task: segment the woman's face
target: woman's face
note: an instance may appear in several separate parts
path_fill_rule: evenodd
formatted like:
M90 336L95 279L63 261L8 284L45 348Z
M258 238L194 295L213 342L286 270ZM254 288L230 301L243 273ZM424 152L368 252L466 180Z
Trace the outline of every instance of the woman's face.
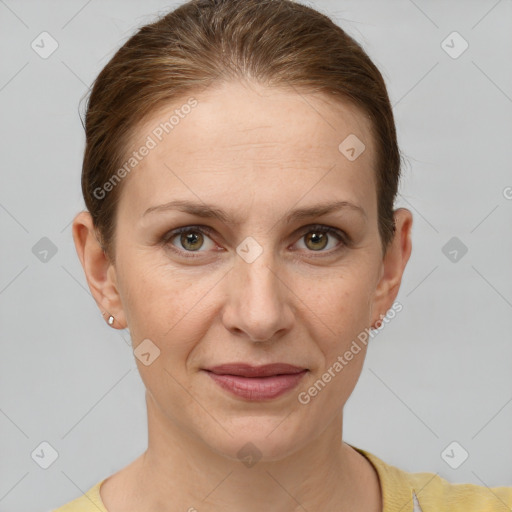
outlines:
M230 83L193 95L197 103L193 108L179 109L189 98L157 113L138 131L134 151L152 139L156 144L125 179L118 209L116 232L116 262L108 272L120 301L116 310L114 299L107 303L119 326L129 326L135 352L147 354L136 361L158 421L182 428L217 451L232 458L249 441L269 460L291 454L321 434L330 423L341 418L341 412L361 373L366 346L358 341L361 350L348 361L344 357L355 339L392 306L408 255L399 243L383 261L378 230L374 151L368 119L352 107L335 102L322 95L299 94L292 90L276 90L253 84ZM205 369L236 361L256 366L284 362L306 370L295 387L274 398L249 399L232 393L219 385ZM292 215L304 209L317 208L336 202L346 202L345 206L325 214ZM316 393L307 391L330 369L331 380ZM167 122L177 108L181 115L168 134L158 124ZM195 214L171 205L174 200L194 205ZM345 362L341 371L332 370L341 357ZM224 217L199 215L211 209ZM187 226L189 231L179 235L172 231Z

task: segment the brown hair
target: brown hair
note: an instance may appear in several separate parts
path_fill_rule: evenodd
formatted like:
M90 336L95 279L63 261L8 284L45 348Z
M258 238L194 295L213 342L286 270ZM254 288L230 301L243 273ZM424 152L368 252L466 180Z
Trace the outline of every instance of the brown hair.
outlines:
M352 103L369 117L376 148L376 172L378 211L378 226L384 255L394 235L393 207L399 181L401 161L392 109L382 75L359 44L324 14L291 0L191 0L152 23L143 26L117 51L95 80L88 100L85 121L86 145L82 170L82 190L86 206L91 214L100 242L111 261L115 261L114 247L117 204L122 188L122 183L111 188L107 195L98 193L123 165L132 136L148 115L172 101L217 82L248 78L270 87L292 86L306 92L320 92Z

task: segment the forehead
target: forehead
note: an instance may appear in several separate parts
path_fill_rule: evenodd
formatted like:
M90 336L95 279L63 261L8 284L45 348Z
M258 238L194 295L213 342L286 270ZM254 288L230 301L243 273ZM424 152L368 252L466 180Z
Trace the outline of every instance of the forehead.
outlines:
M231 82L222 84L172 102L151 115L136 131L131 146L131 152L145 146L152 146L125 180L121 203L128 197L132 214L156 203L187 196L207 199L224 197L223 204L233 194L254 196L262 193L287 202L287 195L294 204L310 188L309 196L329 194L329 199L350 199L364 203L370 211L375 192L374 163L374 143L369 120L363 112L348 103L333 99L323 94L309 94L293 88L270 88L254 83ZM355 142L359 151L365 149L355 160L350 160L343 152Z

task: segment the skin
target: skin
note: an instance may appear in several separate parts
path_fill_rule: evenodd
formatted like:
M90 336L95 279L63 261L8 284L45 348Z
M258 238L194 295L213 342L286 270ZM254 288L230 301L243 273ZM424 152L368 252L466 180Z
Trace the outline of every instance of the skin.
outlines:
M131 464L107 479L100 492L108 512L170 510L273 512L361 510L376 512L383 508L378 476L368 460L342 441L343 408L358 381L366 352L366 346L307 404L300 404L297 395L311 387L363 331L385 315L395 300L411 250L412 212L403 208L395 210L396 236L383 257L377 222L377 202L374 163L375 148L368 118L354 107L319 94L300 94L294 89L271 89L251 82L229 82L193 95L199 103L124 180L116 226L115 265L106 257L97 240L89 212L78 213L73 224L74 241L92 293L103 314L115 316L114 328L130 328L134 349L148 337L161 353L148 367L135 358L146 389L149 437L147 450ZM249 401L229 395L201 369L238 360L257 365L280 361L309 369L296 388L273 400ZM176 199L212 204L232 215L236 225L173 210L143 214L148 208ZM284 219L291 210L340 199L359 205L366 214L347 209L319 217L310 217L285 224ZM135 148L186 99L154 114L137 132ZM355 161L349 161L338 149L339 144L353 132L367 147ZM312 224L334 227L348 234L351 240L346 246L334 235L326 235L328 243L311 240ZM181 226L207 225L213 232L202 234L190 228L200 239L189 243L178 235L161 242L166 233ZM246 237L254 237L264 252L250 264L235 252ZM250 468L242 464L236 453L249 441L257 448L262 458Z

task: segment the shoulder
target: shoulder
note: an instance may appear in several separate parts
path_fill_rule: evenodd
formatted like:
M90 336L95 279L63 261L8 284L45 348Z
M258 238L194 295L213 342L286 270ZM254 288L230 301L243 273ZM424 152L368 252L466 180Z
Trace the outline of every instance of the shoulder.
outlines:
M512 508L512 487L489 487L472 484L457 484L451 483L437 474L429 473L411 473L403 472L404 478L415 491L420 505L423 512L437 511L456 512L510 512Z
M400 510L404 512L510 512L512 508L512 487L490 487L471 484L457 484L451 483L437 474L429 472L410 473L388 464L369 452L353 447L368 459L376 469L381 483L384 507L382 512L394 512Z
M104 506L100 494L100 487L105 480L102 480L92 487L84 494L58 508L51 511L52 512L108 512Z

